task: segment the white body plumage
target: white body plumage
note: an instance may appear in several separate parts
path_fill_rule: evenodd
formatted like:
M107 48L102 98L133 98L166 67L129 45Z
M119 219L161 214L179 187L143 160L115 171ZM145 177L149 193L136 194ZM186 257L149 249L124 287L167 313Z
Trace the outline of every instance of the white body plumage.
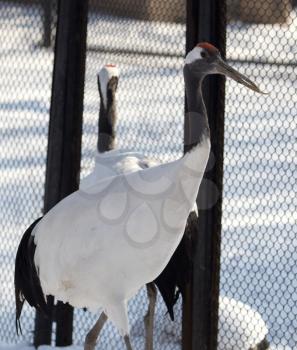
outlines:
M94 181L96 176L96 167L91 180L86 178L79 190L64 199L45 215L34 230L36 248L35 263L38 268L43 293L54 295L59 299L76 307L87 307L93 309L103 308L109 317L124 335L128 333L128 322L126 316L126 302L145 284L156 278L165 267L181 239L189 213L194 204L208 158L210 147L209 139L205 136L202 142L181 159L142 170L142 160L134 153L130 157L117 151L112 152L114 157L110 158L111 167L106 166L107 162L100 162L105 156L101 155L97 157L97 174L105 174L103 178L98 177L98 181Z

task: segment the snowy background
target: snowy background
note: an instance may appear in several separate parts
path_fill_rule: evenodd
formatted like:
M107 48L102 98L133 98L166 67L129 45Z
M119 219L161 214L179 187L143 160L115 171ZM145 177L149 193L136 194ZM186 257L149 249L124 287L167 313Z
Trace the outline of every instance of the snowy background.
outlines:
M259 312L267 325L272 349L285 350L297 349L297 274L296 153L297 77L296 58L297 22L296 13L292 12L288 25L249 25L236 22L228 26L228 58L232 60L257 60L274 62L279 64L232 63L269 93L269 96L258 96L228 80L226 96L225 151L221 286L221 294L241 301ZM42 30L40 7L13 5L8 2L0 2L0 78L0 196L1 230L0 259L0 340L4 345L32 341L34 322L32 309L26 308L22 318L24 336L17 339L14 327L13 262L20 235L31 221L40 215L42 208L48 120L53 59L52 49L41 48ZM185 29L183 25L155 23L91 15L89 19L87 64L85 93L82 177L92 169L96 138L99 96L97 92L96 73L104 63L117 63L121 72L118 97L118 147L132 148L163 161L176 158L182 154L184 89L181 71L185 44ZM180 349L180 323L172 325L168 320L163 305L159 303L157 319L160 326L156 328L156 349ZM145 290L130 302L130 318L134 343L141 349L143 332L142 319L146 309ZM76 344L82 344L86 331L94 321L94 315L76 309L74 339ZM113 327L109 325L105 330L100 343L104 349L122 348ZM228 348L230 337L221 324L222 350L242 348L237 344ZM157 56L119 54L120 49L155 52L163 55ZM114 53L107 52L106 48L113 49Z

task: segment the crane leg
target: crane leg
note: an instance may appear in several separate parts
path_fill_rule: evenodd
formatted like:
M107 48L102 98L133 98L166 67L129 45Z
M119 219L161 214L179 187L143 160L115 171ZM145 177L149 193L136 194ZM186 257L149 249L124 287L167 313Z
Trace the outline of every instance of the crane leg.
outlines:
M107 316L104 312L102 312L99 318L93 327L88 333L85 339L84 350L94 350L95 348L97 339L108 317Z
M153 339L154 323L154 319L155 309L157 297L157 290L154 284L150 283L146 285L149 302L148 310L147 313L144 318L145 330L145 350L153 350Z
M129 335L125 335L124 338L125 343L127 350L133 350L132 347L132 346Z
M129 335L129 323L127 311L127 302L122 300L113 300L113 303L109 304L106 308L107 313L110 319L118 329L123 337L126 347L127 350L132 350L132 346Z

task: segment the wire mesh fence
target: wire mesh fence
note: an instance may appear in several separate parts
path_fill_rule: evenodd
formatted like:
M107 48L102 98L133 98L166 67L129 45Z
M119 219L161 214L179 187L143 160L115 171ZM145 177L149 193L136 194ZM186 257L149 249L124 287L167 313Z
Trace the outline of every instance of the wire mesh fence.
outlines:
M34 327L34 311L26 306L22 319L23 331L23 338L17 338L15 330L15 317L13 285L14 261L16 250L21 236L27 226L40 215L43 207L43 201L47 140L53 59L53 51L42 47L43 33L43 14L42 7L38 4L29 4L1 1L0 8L1 63L0 68L1 75L0 98L0 150L0 195L1 229L0 262L1 269L0 278L0 338L3 343L14 343L23 340L32 342Z
M235 66L258 83L270 95L258 97L228 80L226 95L225 151L221 282L220 291L219 350L248 350L268 339L271 349L293 350L297 348L296 224L296 119L296 29L297 21L295 3L288 0L259 1L228 0L227 57ZM165 3L152 0L127 0L123 1L91 0L89 13L81 178L92 169L96 152L99 99L96 74L103 65L109 63L116 64L120 71L118 95L117 147L135 150L162 161L174 160L183 153L184 88L182 70L185 47L185 3L180 0L172 0ZM22 231L42 212L48 120L53 62L52 48L43 48L45 41L44 2L10 2L0 1L1 75L2 79L0 104L1 146L0 186L1 208L1 246L0 341L12 343L17 341L14 326L13 267L15 253ZM155 349L181 349L181 303L176 308L176 321L172 324L159 295L156 314L155 335ZM141 350L144 345L144 331L143 320L147 307L146 292L144 288L129 304L129 316L134 347ZM98 316L81 310L75 310L74 327L74 343L82 344L85 334ZM112 325L106 325L97 348L118 349L123 347L122 340ZM34 325L34 313L27 306L22 318L24 339L31 342ZM52 11L50 29L50 38L52 43L55 31L55 10Z
M171 1L170 6L154 1L145 1L137 2L127 0L123 2L115 1L91 1L89 14L84 113L82 162L82 178L93 168L96 150L98 129L99 97L97 82L97 73L106 64L115 64L119 70L119 83L117 93L117 148L138 151L152 158L162 161L174 160L183 153L184 89L182 74L183 57L185 50L185 25L180 23L180 15L185 12L184 3L178 0ZM156 314L154 344L154 349L181 349L181 303L176 308L176 321L172 323L159 294ZM144 287L129 304L129 318L134 349L144 349L144 327L143 318L147 310L148 298ZM74 341L81 344L88 330L98 316L75 309L74 330ZM111 324L107 324L104 328L98 344L99 349L119 349L124 348L121 337ZM171 15L166 11L175 9ZM184 12L178 11L181 7ZM154 10L159 15L154 15Z
M260 1L230 0L228 4L227 52L228 58L239 69L259 84L270 95L262 96L252 94L231 81L227 81L225 129L225 165L223 204L222 260L221 271L221 294L234 299L233 304L226 305L225 300L221 300L221 308L229 308L229 332L221 326L220 341L224 343L224 349L247 349L261 343L268 328L267 338L270 344L270 349L296 349L297 312L296 303L297 294L296 275L297 258L296 249L297 244L296 231L296 113L296 76L297 72L296 49L296 9L291 1ZM230 332L231 326L236 327L239 331L236 337ZM251 313L246 311L246 306L252 307ZM238 304L234 301L240 301L245 304Z

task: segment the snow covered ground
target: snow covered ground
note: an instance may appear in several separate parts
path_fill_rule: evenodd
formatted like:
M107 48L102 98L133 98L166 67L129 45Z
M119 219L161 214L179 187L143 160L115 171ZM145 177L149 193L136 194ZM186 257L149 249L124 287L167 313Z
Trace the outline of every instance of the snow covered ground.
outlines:
M284 350L297 349L297 288L296 279L297 269L296 194L296 130L297 101L296 92L297 68L292 66L236 64L237 68L244 72L270 93L270 96L260 96L239 87L233 82L228 82L226 104L224 209L222 247L221 294L241 301L258 311L267 324L273 349ZM38 47L41 40L41 22L39 9L0 2L0 77L0 196L1 200L0 287L0 340L6 344L32 340L33 312L27 307L22 318L24 337L17 339L14 328L13 261L20 235L28 224L41 213L44 179L50 90L53 56L52 51ZM182 152L184 90L181 69L184 60L177 56L183 53L185 28L181 25L155 24L124 19L119 21L107 16L100 18L91 15L89 23L88 45L94 49L88 52L87 62L83 144L82 177L91 170L96 141L98 106L98 96L95 75L104 63L116 63L121 71L118 106L119 114L118 130L119 147L133 148L164 161L178 157ZM271 58L288 63L296 62L296 16L294 12L289 26L229 25L228 30L228 56L234 59ZM161 344L160 349L179 349L180 328L167 321L164 308L160 302L157 317L161 326L156 328L156 343ZM140 349L143 342L142 318L146 307L145 290L130 303L130 315L133 339ZM178 57L136 56L96 52L95 48L100 46L151 51L173 54ZM76 309L74 340L81 345L86 330L94 321L95 316ZM108 349L120 348L120 341L110 324L105 330L100 342ZM0 350L29 350L29 347L0 345ZM269 33L273 39L270 45L263 45ZM288 45L283 47L279 38L285 38Z

